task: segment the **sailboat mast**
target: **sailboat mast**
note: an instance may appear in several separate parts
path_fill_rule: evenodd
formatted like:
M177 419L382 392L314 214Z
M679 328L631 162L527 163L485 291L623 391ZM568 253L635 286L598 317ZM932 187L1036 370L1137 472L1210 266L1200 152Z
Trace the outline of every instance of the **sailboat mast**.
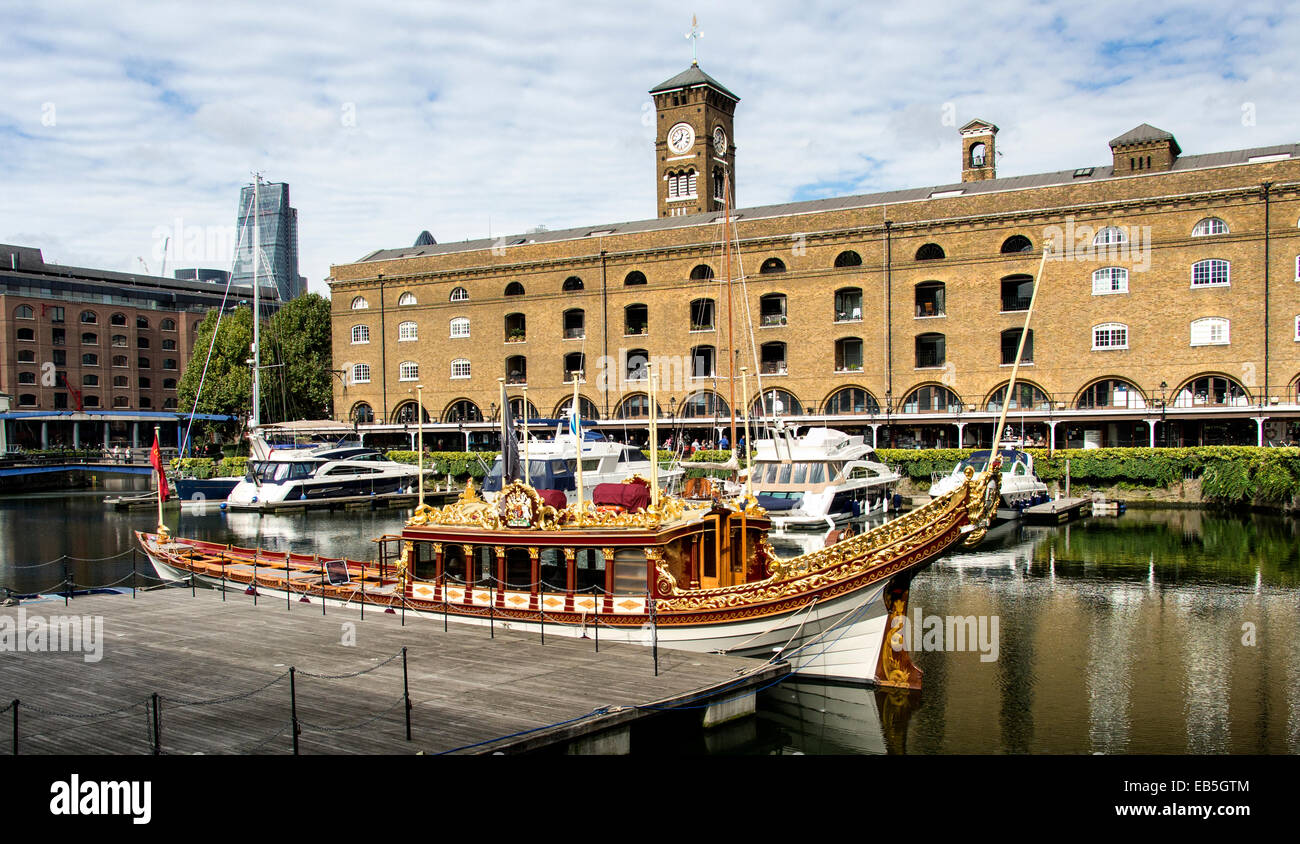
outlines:
M723 199L724 203L724 267L727 279L728 319L728 369L730 420L730 443L732 454L736 454L735 382L735 354L733 330L733 298L730 253L730 243L731 239L729 194L730 196L729 172L724 169Z
M260 425L260 304L258 270L260 246L260 202L259 197L260 173L255 173L253 197L253 245L252 250L253 272L253 347L254 361L252 377L252 395L253 399L252 418L252 426L255 431Z

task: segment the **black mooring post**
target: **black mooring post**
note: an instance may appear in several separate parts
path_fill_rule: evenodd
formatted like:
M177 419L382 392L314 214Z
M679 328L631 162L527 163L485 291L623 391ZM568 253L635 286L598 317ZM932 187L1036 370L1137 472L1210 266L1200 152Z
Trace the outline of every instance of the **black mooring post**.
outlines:
M541 636L540 641L543 646L545 643L545 619L544 608L541 589L539 584L538 593L537 593L539 616L540 614L540 632Z
M133 599L136 598L137 582L137 549L133 547L132 552L132 595Z
M153 735L153 755L157 756L161 755L160 724L159 701L159 696L156 692L152 694L152 713Z
M293 755L299 755L299 738L300 731L299 724L296 713L296 698L295 667L291 666L289 670L290 685L291 691L291 719L292 737Z
M320 562L321 568L321 594L322 616L326 615L325 597L326 593L325 563Z
M12 702L13 715L12 716L12 735L13 739L12 746L12 755L19 755L19 707L20 703L19 699L14 699Z
M411 720L412 703L410 699L407 660L407 647L403 645L402 652L404 693L405 705L406 741L412 741Z
M258 601L257 576L257 564L258 560L256 547L255 549L253 564L252 578L250 585L253 591L254 605L256 608Z
M68 606L69 596L70 598L71 587L68 569L66 562L63 563L63 574L65 605L65 607Z
M600 595L593 592L593 596L595 601L593 616L593 621L595 633L594 637L595 643L595 652L599 654L599 635L600 623L599 619L600 599Z
M490 638L494 639L494 608L495 598L493 592L493 580L489 579L489 604ZM471 595L473 588L471 585Z
M654 664L654 671L656 678L659 673L659 665L657 639L657 621L655 611L655 597L649 596L650 619L652 634L652 645Z
M444 570L440 575L441 583L441 589L443 609L444 619L444 632L448 632L448 605L446 587L446 574Z
M195 575L193 571L191 571L190 576L190 581L192 597L196 597L196 590Z

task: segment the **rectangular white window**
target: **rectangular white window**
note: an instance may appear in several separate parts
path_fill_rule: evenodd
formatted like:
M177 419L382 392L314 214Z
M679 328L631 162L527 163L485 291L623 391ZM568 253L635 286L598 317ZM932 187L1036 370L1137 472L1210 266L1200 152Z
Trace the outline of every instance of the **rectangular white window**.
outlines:
M418 380L418 364L413 362L403 362L399 367L399 381L413 381Z
M1226 260L1212 259L1194 263L1192 269L1191 287L1203 286L1225 286L1230 283L1229 274L1229 264Z
M1101 295L1119 293L1126 293L1128 289L1128 270L1120 267L1105 267L1094 272L1092 278L1092 295Z
M470 337L470 322L468 318L457 318L450 321L450 338L465 338Z
M1300 314L1295 319L1295 337L1294 339L1298 342L1300 342Z
M451 379L466 379L470 378L470 362L465 359L458 359L451 362Z
M352 383L357 384L370 383L370 366L365 364L355 364L352 369Z
M351 336L351 344L366 344L370 342L370 331L368 326L362 325L357 325L352 327Z
M414 341L418 340L418 330L416 322L404 322L399 324L399 334L398 338L399 342L404 341Z
M1216 345L1224 345L1229 344L1230 328L1228 320L1223 318L1206 318L1191 322L1191 335L1190 342L1191 346Z
M1128 348L1127 326L1120 324L1105 324L1094 327L1093 342L1093 350L1124 349Z

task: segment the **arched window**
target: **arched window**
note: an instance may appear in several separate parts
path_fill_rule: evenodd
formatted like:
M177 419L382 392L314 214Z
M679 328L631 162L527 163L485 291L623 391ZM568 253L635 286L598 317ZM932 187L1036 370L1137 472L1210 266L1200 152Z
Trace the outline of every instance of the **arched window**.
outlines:
M110 321L112 326L126 326L127 324L126 314L118 312L111 315Z
M129 408L129 398L126 396L115 396L113 400L113 408Z
M562 290L564 292L569 292L580 291L584 289L583 281L578 276L570 276L563 281Z
M80 322L83 324L98 324L98 315L93 311L87 310L80 313Z
M624 332L625 336L648 335L648 309L646 305L638 303L626 306L624 310Z
M1001 301L1001 312L1028 310L1033 294L1033 277L1026 275L1018 274L1005 277L1000 281Z
M667 199L694 198L697 194L697 173L692 169L687 171L675 172L670 173L666 176L668 192Z
M973 144L970 148L970 166L974 168L980 168L986 166L986 160L987 148L986 144L980 142Z
M614 419L648 419L650 415L650 401L648 395L644 393L634 393L624 398L616 407L614 413Z
M760 297L760 326L765 327L783 326L787 324L787 299L784 293L771 293Z
M946 316L946 287L944 283L939 281L928 281L917 285L915 292L915 314L917 318L941 316Z
M99 361L98 356L95 354L83 354L81 360L83 366L99 366Z
M458 399L448 406L443 415L443 420L450 423L467 422L480 422L484 420L481 410L473 401L466 399Z
M152 399L148 396L140 396L138 399L138 407L141 409L148 409L152 407Z
M178 370L177 361L174 359L168 358L164 358L162 362L162 370Z
M1244 407L1250 405L1249 393L1235 380L1225 376L1207 375L1192 379L1183 385L1177 392L1173 403L1175 407L1220 406L1235 406Z
M823 415L847 415L874 414L880 411L879 404L873 395L866 390L856 387L846 387L838 390L827 399L823 408Z
M518 355L508 356L505 360L505 383L508 385L527 385L527 361L526 356Z
M450 365L450 377L453 379L469 379L471 376L471 365L469 359L454 359Z
M647 381L649 376L649 365L650 359L648 351L643 349L631 349L626 354L624 372L626 381Z
M1093 326L1093 337L1092 350L1098 350L1128 349L1128 326L1120 323L1106 323Z
M1128 238L1127 234L1122 227L1109 226L1101 229L1095 234L1092 243L1095 246L1105 246L1122 244L1127 242Z
M374 422L374 413L372 408L367 402L358 402L352 409L348 418L358 424L370 424Z
M539 419L540 415L532 401L525 402L522 397L512 397L508 399L511 410L511 414L514 419L518 420L522 419L533 420Z
M514 342L526 342L526 318L524 314L520 313L512 313L505 316L504 323L504 330L505 342L509 343Z
M1051 408L1051 402L1049 396L1037 386L1028 382L1018 381L1008 410L1047 410ZM1000 412L1007 393L1007 384L1002 384L989 396L984 409L988 412Z
M905 414L944 413L955 413L961 411L961 399L955 392L938 385L925 385L914 390L904 398L900 411Z
M99 376L92 374L83 375L82 382L82 386L99 386Z
M162 340L161 345L162 350L169 350L173 351L177 350L177 342L175 339L167 338Z
M99 345L98 334L94 332L83 332L81 336L81 345Z
M1028 237L1021 235L1013 235L1005 240L1002 245L1000 250L1002 254L1008 254L1027 253L1032 251L1033 247L1032 243Z
M1207 236L1223 234L1229 233L1229 229L1225 221L1216 217L1208 217L1202 219L1196 223L1191 233L1193 237Z
M23 349L25 350L19 350L17 354L17 362L22 363L35 363L35 350Z
M369 305L367 299L362 296L357 296L352 299L350 307L353 310L369 309Z
M27 371L18 372L18 383L21 385L35 385L37 381L35 372Z
M150 338L146 336L137 336L137 349L146 349L150 348L151 344Z
M690 331L715 331L715 301L711 299L696 299L689 304L690 322Z
M83 398L83 406L86 408L96 408L100 407L100 399L98 395L85 395ZM175 398L167 400L171 402L171 407L174 408L176 404ZM165 402L164 406L166 409L167 405Z
M144 376L138 378L137 385L139 389L146 390L151 388L151 379L148 377L142 377Z
M399 381L417 381L419 378L419 368L418 363L411 361L404 361L399 364Z
M37 404L37 398L35 394L20 394L18 397L18 405L21 407L35 407Z
M469 317L457 317L450 320L449 327L449 334L450 338L467 338L471 336L471 329Z
M1219 345L1226 345L1230 343L1230 324L1228 318L1214 317L1208 317L1191 321L1190 346Z
M935 260L944 259L946 255L943 249L938 244L932 243L928 243L921 246L916 253L915 260Z
M915 368L942 367L946 361L946 339L944 334L938 333L927 333L916 336L915 341Z
M1146 401L1140 390L1134 385L1122 379L1103 379L1091 384L1083 390L1077 402L1077 408L1084 409L1128 408L1137 409L1146 408Z
M1102 295L1128 292L1128 269L1120 267L1104 267L1092 272L1092 295Z
M175 320L168 318L161 320L160 326L160 330L165 331L176 331L176 324Z
M411 306L417 304L417 300L415 295L411 292L407 291L401 294L398 300L398 306Z
M449 296L449 301L453 302L468 301L470 297L467 290L463 287L458 286L452 290Z
M647 284L647 277L641 271L633 271L628 273L623 282L624 286L635 286Z
M1191 270L1191 287L1226 286L1230 284L1229 262L1221 259L1210 259L1193 263Z
M729 406L725 400L712 390L700 390L689 394L677 407L677 417L683 419L713 419L730 416Z
M760 358L759 367L761 374L770 375L787 375L786 343L782 342L769 342L761 345L759 349Z
M142 369L150 369L151 367L150 359L146 357L139 357L137 363L137 368Z
M564 383L571 384L576 378L581 382L586 382L585 369L585 354L581 352L570 352L563 356Z
M393 423L398 424L417 424L417 412L419 412L425 424L432 421L426 407L419 407L416 401L410 400L401 403L395 409L393 415Z
M34 310L30 305L23 304L14 309L14 319L35 319L35 314Z
M356 384L361 384L370 383L371 377L371 370L369 364L353 364L351 372L351 383Z
M128 346L128 338L124 335L112 335L111 340L111 345L115 347L120 347L124 348Z
M838 254L834 262L834 268L842 268L857 267L862 265L862 260L860 255L855 251L849 249Z
M123 355L117 355L112 357L112 367L126 367L129 365L127 356Z
M802 415L804 411L801 403L791 392L781 389L766 389L760 396L755 398L751 405L751 413L757 416L774 417L783 416Z
M760 267L760 274L767 274L782 273L786 272L786 265L782 260L776 257L770 257L764 261Z
M150 324L149 319L143 316L137 316L136 321L136 327L140 330L146 330L150 328Z
M508 297L513 296L521 296L525 294L525 288L519 281L512 281L505 287L504 295Z
M175 390L177 387L177 383L176 379L164 379L163 384L163 390Z
M584 396L580 395L578 404L580 416L584 420L600 420L599 411L595 403ZM567 418L571 412L573 400L570 396L560 402L556 407L554 415L558 418Z
M851 337L836 340L834 344L834 364L836 373L854 373L863 371L863 342L861 338Z
M692 348L690 352L691 364L690 378L712 378L716 376L716 349L710 345L700 345Z
M835 322L860 322L862 318L862 289L857 287L847 287L836 290L834 296Z
M368 326L364 325L354 325L351 330L351 344L368 344L370 341L370 331Z
M418 327L416 322L410 321L406 321L399 324L399 331L398 338L399 342L406 342L418 340Z
M112 384L115 388L119 387L124 388L129 388L129 378L125 375L118 375L113 377Z
M570 309L563 312L562 317L562 329L564 339L581 339L585 337L585 311L581 309Z
M18 328L16 331L16 338L18 341L33 342L35 341L35 330L31 328Z
M1023 328L1012 328L1001 331L1001 364L1006 365L1011 365L1015 363L1017 350L1019 346ZM1033 363L1033 332L1031 328L1025 337L1024 348L1020 358L1020 364Z
M710 266L706 264L701 264L695 266L690 273L690 279L697 281L710 280L714 278L714 272Z

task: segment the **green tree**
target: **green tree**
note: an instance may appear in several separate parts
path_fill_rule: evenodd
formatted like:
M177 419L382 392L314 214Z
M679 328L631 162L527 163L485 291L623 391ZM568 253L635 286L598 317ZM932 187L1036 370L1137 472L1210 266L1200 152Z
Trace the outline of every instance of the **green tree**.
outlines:
M279 366L264 371L262 395L265 415L269 409L274 408L275 416L283 420L310 419L327 419L333 416L332 355L330 301L316 293L301 296L285 304L270 320L268 328L263 332L263 364L273 363Z
M188 414L194 406L195 396L199 395L197 413L234 415L241 419L241 426L251 413L251 369L246 362L251 355L252 329L251 308L243 307L225 315L217 331L219 311L215 308L207 314L198 330L192 354L178 386L179 411ZM211 342L216 330L216 343ZM211 346L211 358L207 357Z

